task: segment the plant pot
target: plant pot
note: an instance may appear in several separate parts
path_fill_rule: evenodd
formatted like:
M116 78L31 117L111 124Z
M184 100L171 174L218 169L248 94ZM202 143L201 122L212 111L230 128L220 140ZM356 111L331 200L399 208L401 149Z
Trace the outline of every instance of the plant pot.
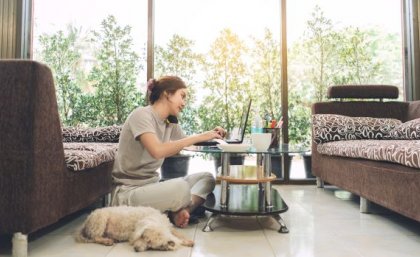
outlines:
M245 155L237 154L230 154L230 165L243 165L244 163ZM216 173L218 172L218 168L221 167L221 155L214 155L213 158L214 158L214 162Z
M304 166L306 178L315 178L315 176L313 176L311 166L311 153L306 153L302 155L304 163Z
M289 173L290 174L291 163L293 156L292 156L285 154L283 156L279 155L272 155L271 158L272 171L276 176L278 178L283 178L281 161L282 159L283 158L285 162L285 168Z
M172 156L165 158L165 159L161 167L161 180L166 180L174 178L183 177L187 175L188 173L189 163L191 156L182 154L179 154Z

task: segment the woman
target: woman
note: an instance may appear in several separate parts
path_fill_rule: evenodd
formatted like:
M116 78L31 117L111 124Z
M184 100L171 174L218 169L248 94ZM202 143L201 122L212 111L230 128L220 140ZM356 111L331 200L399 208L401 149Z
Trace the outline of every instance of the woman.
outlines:
M213 130L200 134L189 136L185 135L178 124L169 122L180 113L185 106L187 93L186 85L180 78L173 76L166 76L156 80L149 80L148 87L150 105L145 107L138 107L128 117L122 129L119 142L119 147L112 174L115 185L112 200L112 205L144 206L151 206L163 212L167 211L170 219L177 227L184 227L188 225L190 214L194 209L203 204L208 194L213 191L215 184L212 174L205 172L165 181L159 183L159 175L156 170L162 165L164 158L176 154L186 147L199 142L223 137L225 133L224 129L217 127Z

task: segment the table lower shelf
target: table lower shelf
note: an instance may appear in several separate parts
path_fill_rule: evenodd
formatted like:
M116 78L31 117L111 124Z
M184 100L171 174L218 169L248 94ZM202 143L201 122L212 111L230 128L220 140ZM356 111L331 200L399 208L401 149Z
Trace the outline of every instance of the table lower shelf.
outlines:
M268 175L264 176L264 171L262 166L237 165L230 165L229 170L229 175L224 175L226 176L221 175L221 171L217 174L216 181L222 181L222 180L236 184L253 184L269 182L274 181L278 178L273 174Z
M211 212L218 214L230 215L247 216L258 215L256 216L279 214L287 211L288 207L279 194L276 189L271 189L272 207L267 207L264 196L264 191L260 190L258 185L245 185L229 184L228 203L226 208L220 207L220 192L221 190L220 185L217 185L213 193L208 196L204 205L205 209Z

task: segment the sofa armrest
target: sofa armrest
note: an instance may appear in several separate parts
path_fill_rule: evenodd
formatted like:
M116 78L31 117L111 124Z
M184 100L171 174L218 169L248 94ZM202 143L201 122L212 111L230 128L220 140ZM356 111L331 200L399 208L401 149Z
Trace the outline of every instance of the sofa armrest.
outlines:
M62 195L60 190L63 186L65 175L64 153L60 128L60 123L53 79L50 69L44 65L33 61L15 60L1 60L0 65L0 80L2 84L2 90L0 90L0 116L2 121L0 125L0 193L0 233L18 232L27 233L41 227L58 217L62 210Z

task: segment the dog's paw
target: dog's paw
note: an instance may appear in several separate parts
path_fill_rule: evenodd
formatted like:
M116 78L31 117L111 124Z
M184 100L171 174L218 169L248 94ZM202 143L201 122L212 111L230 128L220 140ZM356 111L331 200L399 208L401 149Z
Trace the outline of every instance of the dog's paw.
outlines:
M110 246L114 245L114 241L111 239L107 240L106 239L103 243L103 245Z
M181 245L189 247L193 247L194 245L194 241L190 240L188 240L184 239L183 241L182 239Z
M147 245L143 240L139 239L140 240L137 240L132 243L134 247L135 252L142 252L147 250Z
M142 252L147 250L145 247L141 246L135 246L134 248L135 252Z
M94 242L104 245L108 246L112 246L114 244L114 240L110 238L99 237L95 237L94 240Z

